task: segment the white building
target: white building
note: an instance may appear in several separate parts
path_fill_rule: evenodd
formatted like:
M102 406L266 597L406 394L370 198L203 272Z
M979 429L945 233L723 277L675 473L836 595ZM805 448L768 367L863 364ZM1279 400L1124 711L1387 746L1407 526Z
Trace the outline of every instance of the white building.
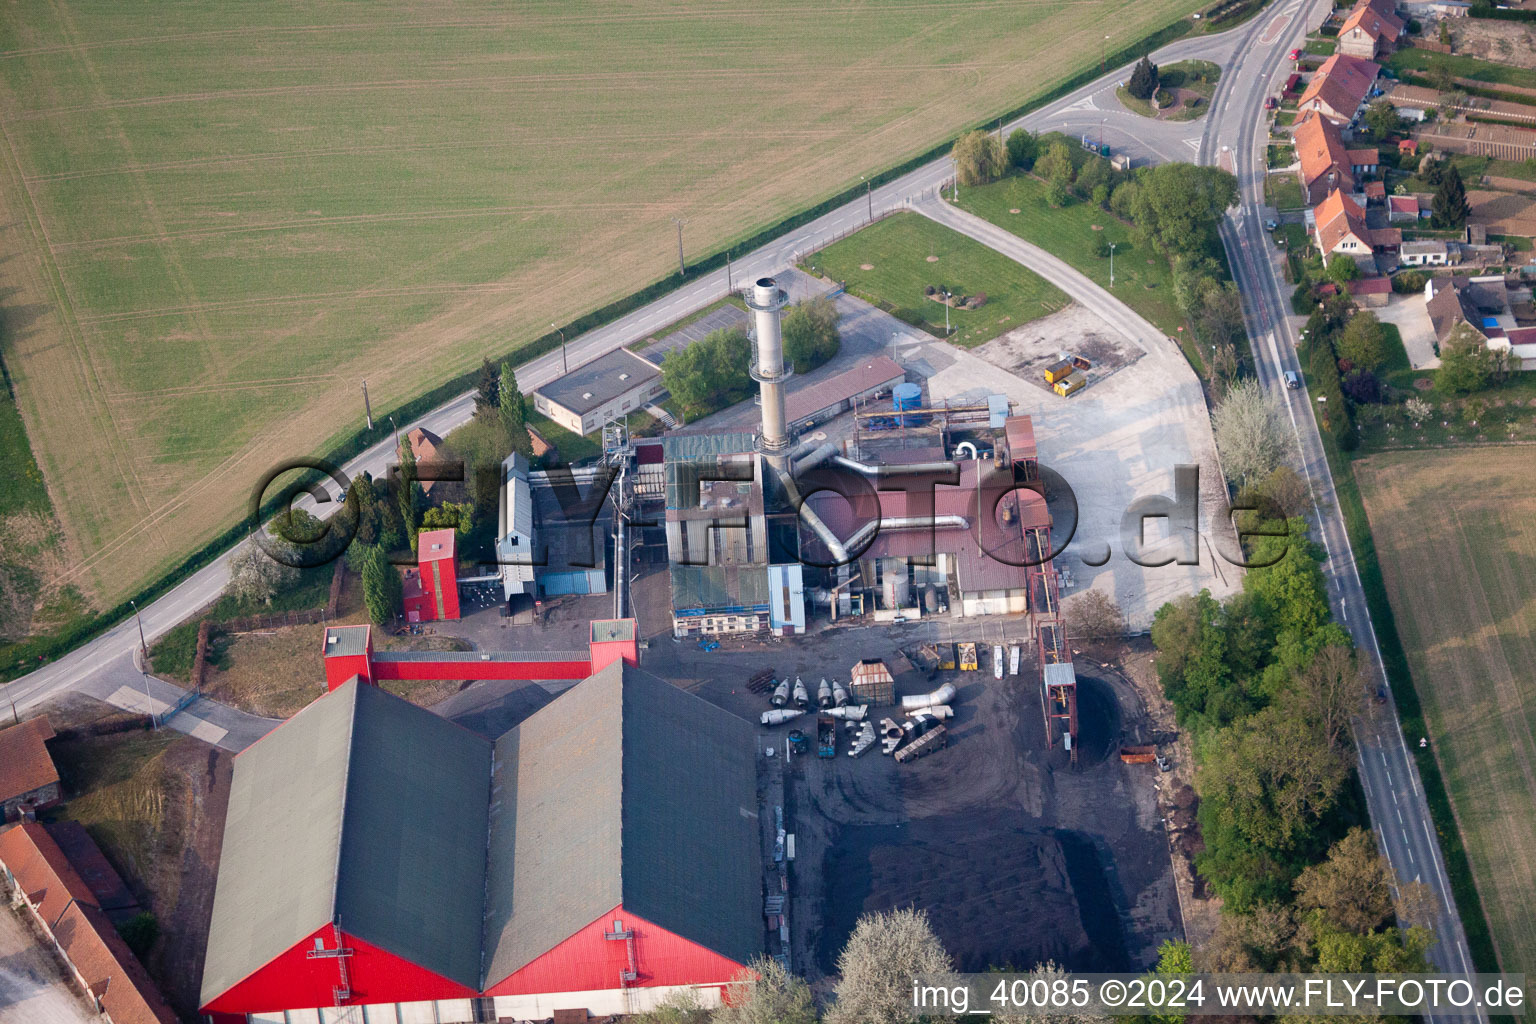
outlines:
M627 349L618 349L581 366L533 392L534 409L573 433L588 434L641 408L665 393L658 366Z

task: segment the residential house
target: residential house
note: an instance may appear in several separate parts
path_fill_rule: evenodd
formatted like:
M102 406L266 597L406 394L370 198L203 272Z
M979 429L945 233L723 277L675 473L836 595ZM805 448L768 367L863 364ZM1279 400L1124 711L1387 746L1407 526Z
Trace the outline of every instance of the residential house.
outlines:
M441 437L423 428L418 427L410 430L406 436L406 442L410 445L412 454L418 467L418 481L423 494L430 496L434 485L439 482L429 478L435 475L431 467L440 466L444 463L446 456L442 449L443 441ZM419 467L428 467L424 472Z
M1490 340L1490 348L1508 348L1511 368L1524 371L1536 371L1536 327L1525 327L1507 331L1501 345L1498 340Z
M1394 0L1359 0L1344 20L1337 38L1337 49L1339 53L1370 60L1391 52L1404 31L1404 22L1396 16Z
M1490 343L1489 348L1508 348L1511 344L1507 337L1509 332L1518 330L1510 307L1507 288L1502 275L1491 275L1473 278L1458 275L1449 277L1430 278L1425 287L1426 306L1437 340L1443 343L1458 324L1465 323Z
M1369 97L1381 67L1373 61L1336 52L1324 62L1308 84L1299 102L1298 115L1315 110L1337 125L1349 124L1354 120Z
M1447 266L1451 260L1451 244L1443 240L1428 239L1402 242L1399 252L1399 264L1404 267Z
M1380 181L1369 181L1364 184L1362 192L1368 205L1384 203L1386 198L1385 185Z
M1293 133L1293 140L1300 167L1301 184L1309 206L1318 204L1334 190L1354 191L1356 182L1350 159L1350 152L1344 145L1338 127L1321 113L1307 112L1297 121Z
M1338 252L1362 260L1372 257L1378 250L1396 250L1401 243L1401 231L1393 228L1375 229L1368 228L1365 209L1354 199L1336 189L1312 211L1316 239L1319 249L1326 257Z
M39 717L0 731L0 824L58 804L62 798L60 779L46 745L56 735L47 718Z

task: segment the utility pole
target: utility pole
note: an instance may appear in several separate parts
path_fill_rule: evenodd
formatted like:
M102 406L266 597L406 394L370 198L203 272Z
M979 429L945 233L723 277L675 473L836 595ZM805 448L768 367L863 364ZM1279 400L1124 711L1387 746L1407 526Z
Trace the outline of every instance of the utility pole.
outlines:
M365 412L367 428L370 432L373 428L373 423L371 415L371 409L366 382L366 378L362 382L362 392L365 404Z
M686 222L685 218L675 217L672 219L677 229L677 245L679 265L679 272L680 276L684 276L686 272L683 249L683 226Z
M14 681L6 684L6 690L9 701L13 711L14 724L20 725L19 715L14 697L13 686Z
M945 290L942 293L944 298L945 312L945 322L946 339L950 334L950 329L949 314L950 306L949 301L951 293Z
M141 642L140 663L146 699L146 712L151 719L153 728L158 732L158 721L153 710L153 704L150 692L148 670L147 672L149 655L140 613L134 600L130 599L130 604L134 611Z
M566 342L563 332L563 328L558 327L553 321L551 327L558 331L561 341L562 367L562 376L568 374Z
M873 219L872 206L871 183L866 176L861 176L861 180L865 181L866 187L866 193L868 212L868 220L871 224Z

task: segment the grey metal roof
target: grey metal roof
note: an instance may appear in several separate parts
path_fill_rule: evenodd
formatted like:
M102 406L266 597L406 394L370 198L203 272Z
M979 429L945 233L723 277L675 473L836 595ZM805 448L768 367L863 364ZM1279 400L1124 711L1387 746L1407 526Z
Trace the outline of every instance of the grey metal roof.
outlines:
M497 741L487 891L484 984L488 989L616 906L741 963L762 949L753 734L750 724L633 666L617 662L568 691Z
M326 656L335 655L339 656L360 655L365 653L370 628L365 625L352 626L326 627L324 634L324 652Z
M353 680L321 698L239 756L233 779L203 978L203 1002L215 998L327 923L338 922L344 932L467 986L477 986L491 744L479 736L380 689Z
M707 566L672 564L670 570L674 609L681 611L735 608L750 608L767 605L769 598L767 567L760 565L725 565Z
M537 389L537 393L579 415L592 411L629 392L659 378L661 372L653 363L622 347L573 369L565 375Z

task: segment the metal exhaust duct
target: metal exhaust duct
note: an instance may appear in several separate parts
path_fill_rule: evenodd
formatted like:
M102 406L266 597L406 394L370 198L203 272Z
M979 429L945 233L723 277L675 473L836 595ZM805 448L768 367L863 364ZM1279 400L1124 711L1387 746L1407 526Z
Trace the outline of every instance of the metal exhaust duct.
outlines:
M759 441L760 450L781 474L788 470L789 441L784 400L784 384L792 372L784 366L780 313L788 301L787 294L772 277L763 277L756 281L746 301L753 314L754 326L755 361L750 370L751 377L759 383L761 426Z
M901 698L901 706L904 711L913 711L935 706L950 704L956 695L957 691L954 683L945 683L937 689L927 694L921 695L910 695Z

